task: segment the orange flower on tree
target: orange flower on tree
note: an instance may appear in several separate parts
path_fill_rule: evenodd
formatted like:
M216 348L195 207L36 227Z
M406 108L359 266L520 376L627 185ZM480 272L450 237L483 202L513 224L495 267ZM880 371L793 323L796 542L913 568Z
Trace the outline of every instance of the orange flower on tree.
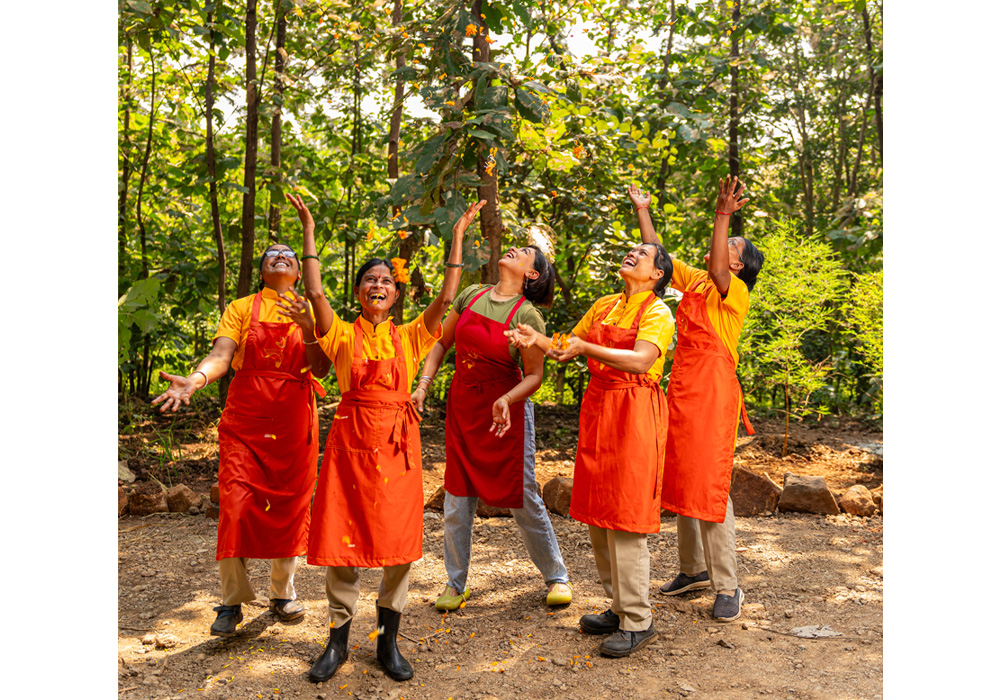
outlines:
M471 23L466 26L465 31L466 37L471 37L476 35L478 31L478 27L474 24Z
M393 276L396 282L407 284L410 282L409 272L406 266L407 261L402 258L392 258L390 261L393 268Z

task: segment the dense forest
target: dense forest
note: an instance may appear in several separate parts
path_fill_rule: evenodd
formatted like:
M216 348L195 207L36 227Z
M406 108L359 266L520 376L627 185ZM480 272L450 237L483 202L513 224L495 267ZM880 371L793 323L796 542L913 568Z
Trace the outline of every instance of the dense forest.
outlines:
M857 0L802 2L572 0L547 3L438 0L376 0L362 5L341 0L214 1L119 0L118 133L119 398L124 407L159 392L156 370L185 373L205 355L225 304L256 289L257 257L272 240L301 249L301 228L283 193L301 193L315 217L324 283L334 308L348 319L358 314L351 287L357 266L373 255L405 259L410 278L395 317L408 320L427 304L440 284L453 223L471 201L488 200L465 241L463 283L497 280L497 260L508 246L536 242L551 252L557 273L556 303L545 315L549 330L568 331L597 297L621 289L616 269L640 233L625 188L633 182L654 195L650 212L668 251L696 265L707 252L717 181L729 173L747 182L750 201L732 220L731 234L750 237L766 256L741 341L740 375L751 410L799 419L848 414L882 418L882 184L883 180L882 3ZM588 376L581 361L549 366L538 400L578 402Z

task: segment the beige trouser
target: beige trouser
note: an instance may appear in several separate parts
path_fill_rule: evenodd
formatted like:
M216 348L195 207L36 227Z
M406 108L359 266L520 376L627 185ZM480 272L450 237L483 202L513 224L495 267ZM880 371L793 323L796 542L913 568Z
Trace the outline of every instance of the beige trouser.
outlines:
M360 569L356 567L331 567L326 570L326 592L328 600L328 622L333 627L340 627L353 618L357 611L357 604L360 594ZM377 606L399 612L405 607L408 588L411 563L384 567L377 600Z
M734 590L738 587L737 574L735 520L732 501L728 499L726 517L723 523L710 522L684 516L677 516L677 534L680 571L689 576L693 576L707 570L711 581L711 590L716 593L723 590Z
M650 562L646 534L611 530L589 525L589 532L599 576L607 595L612 598L612 611L620 617L620 629L628 631L644 631L652 625L652 617L649 595Z
M224 558L219 561L219 567L223 597L223 605L235 605L256 600L256 595L248 579L246 564L248 558ZM270 585L269 598L291 600L296 598L293 582L298 557L271 559Z

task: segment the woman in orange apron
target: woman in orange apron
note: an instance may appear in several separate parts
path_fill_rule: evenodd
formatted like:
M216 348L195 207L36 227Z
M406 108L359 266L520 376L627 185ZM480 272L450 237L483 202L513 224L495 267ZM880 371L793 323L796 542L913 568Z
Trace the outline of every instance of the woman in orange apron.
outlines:
M657 638L648 597L649 571L648 534L660 531L659 507L663 452L666 435L666 403L660 385L665 351L673 335L671 312L658 297L671 278L670 258L661 245L643 244L628 252L619 271L625 283L625 292L598 300L573 330L566 347L559 347L525 325L507 335L515 346L536 345L550 357L563 362L579 355L586 356L591 378L582 401L570 516L588 525L598 573L613 607L601 614L582 616L580 623L583 632L610 635L599 645L602 655L624 658Z
M749 241L741 237L728 238L729 217L749 200L740 198L745 186L727 176L725 183L720 179L710 252L705 258L709 271L699 271L675 260L672 286L684 293L677 312L678 337L667 392L670 419L666 452L662 506L678 514L677 525L680 573L660 590L670 596L710 586L716 594L712 615L721 622L739 619L744 595L738 587L734 512L729 493L735 441L741 414L748 433L752 435L736 373L738 339L749 305L749 296L764 258ZM637 209L643 241L659 241L648 213L649 196L631 187L629 193Z
M306 553L310 501L315 484L318 455L318 428L314 391L324 392L314 378L326 376L330 363L315 339L327 328L315 322L306 301L293 290L304 271L307 279L319 279L318 262L307 263L302 271L293 249L278 243L269 247L261 257L259 293L232 301L223 314L211 352L188 377L159 373L171 386L152 403L164 402L161 411L189 404L190 395L234 369L235 373L219 425L219 515L217 548L223 599L210 630L213 635L232 636L243 617L241 605L256 598L247 576L247 558L271 559L270 610L284 622L304 616L306 608L296 599L293 580L298 556Z
M410 389L418 364L440 337L442 320L457 291L461 272L462 241L464 232L486 201L471 206L454 226L451 250L440 295L414 321L397 327L389 315L399 293L391 261L372 259L359 268L353 289L362 313L353 323L339 319L325 299L316 301L317 313L333 317L329 332L320 341L320 347L332 359L342 396L328 436L313 506L307 562L325 567L330 629L328 645L309 671L310 681L321 682L331 678L348 655L348 637L360 593L360 567L382 567L383 576L377 600L377 658L390 678L399 681L413 677L413 669L399 652L396 639L408 588L410 564L422 557L422 508L423 502L419 418L411 402ZM300 199L291 200L305 222L309 212Z
M542 383L544 356L537 347L523 348L519 353L524 369L523 377L516 360L518 350L510 348L504 333L520 322L544 334L545 323L535 306L551 306L554 287L554 270L538 247L511 248L499 261L499 284L470 286L460 294L444 322L442 338L430 352L413 398L418 411L422 411L427 389L452 343L456 346L455 374L449 389L446 434L444 561L449 580L434 606L440 610L457 610L472 594L466 583L471 557L473 522L479 499L495 507L510 508L530 557L548 586L546 601L550 605L570 604L572 597L568 574L546 509L537 490L534 471L535 455L534 410L529 398Z

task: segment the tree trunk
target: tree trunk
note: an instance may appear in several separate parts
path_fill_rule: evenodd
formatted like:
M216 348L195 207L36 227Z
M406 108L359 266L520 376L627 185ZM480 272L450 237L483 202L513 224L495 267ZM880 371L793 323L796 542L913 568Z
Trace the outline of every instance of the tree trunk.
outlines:
M208 70L205 91L206 137L206 158L209 177L209 191L214 238L216 243L218 268L217 281L217 301L220 312L224 312L227 303L225 286L227 269L226 256L222 231L216 177L216 161L214 147L214 135L213 112L214 107L215 35L213 25L212 0L207 0L206 5L206 26L209 32L210 40ZM231 371L218 380L220 408L224 408L232 375Z
M361 149L361 120L360 107L361 103L360 42L355 40L354 47L353 98L352 112L353 116L353 122L351 134L351 149L350 166L347 173L348 183L346 188L347 196L347 208L349 215L353 215L353 196L354 176L353 172L354 160L357 154ZM345 256L344 307L348 306L353 294L353 287L355 246L350 240L345 228Z
M663 75L659 82L661 106L665 107L669 104L670 98L666 93L667 83L667 74L672 58L672 45L674 33L675 13L675 0L670 1L670 15L668 39L666 52L662 59ZM665 199L666 189L666 180L668 176L670 152L668 147L667 154L662 158L656 184L656 190L659 196L661 207Z
M857 195L857 177L864 149L864 141L868 119L867 112L871 104L872 96L872 92L869 90L862 112L862 116L856 156L850 178L848 193L848 197L852 198Z
M788 383L783 384L785 412L785 428L783 448L782 457L786 457L788 453L789 423L789 416L790 410L789 406Z
M870 92L874 97L876 126L878 141L879 162L884 164L883 137L883 128L881 98L882 94L882 78L876 75L873 66L873 48L871 36L870 18L867 9L866 3L862 3L862 15L864 23L864 33L868 57L868 66L870 77Z
M119 278L120 284L127 284L128 273L127 256L127 199L128 187L132 169L131 160L130 118L132 75L133 69L133 45L131 39L127 39L127 75L125 84L122 91L122 98L125 108L123 120L122 175L122 182L118 205L119 266ZM120 288L119 294L126 291Z
M138 188L136 206L136 219L140 230L141 252L141 280L149 277L149 270L147 252L147 237L142 215L142 197L148 171L148 167L155 117L155 101L156 69L151 47L149 53L151 72L150 108L147 138Z
M487 241L490 251L489 261L480 269L481 283L494 284L499 281L499 272L498 263L501 256L501 236L503 228L499 209L498 194L497 169L494 167L492 176L486 172L487 161L485 148L481 147L477 165L477 173L480 180L488 183L477 188L478 200L487 200L480 212L480 229L482 238ZM484 34L478 33L473 37L473 49L472 58L473 62L488 62L490 58L490 46ZM482 0L473 0L471 11L475 22L490 30L482 16Z
M257 80L256 57L257 0L247 0L245 20L246 94L247 116L245 142L244 187L247 191L243 194L241 224L241 251L237 293L238 299L250 293L252 280L255 236L255 224L254 220L258 142L258 110L260 99Z
M739 113L738 109L739 87L739 69L735 64L739 57L738 27L740 16L741 0L733 0L732 25L730 55L730 76L731 80L729 106L729 147L728 158L730 175L734 178L740 176L739 145L738 141L739 133ZM743 218L741 212L735 212L731 218L731 236L743 236Z
M271 120L270 143L270 161L269 180L276 191L272 190L270 194L269 221L269 235L272 242L278 242L280 234L280 205L283 198L283 191L280 184L281 148L281 126L284 86L283 77L286 59L285 44L287 21L283 6L282 0L275 0L276 34L275 42L276 50L274 62L275 77L274 82L273 112Z
M394 105L390 120L387 157L387 169L389 180L394 181L399 178L398 156L404 91L403 81L397 80L395 86ZM400 244L400 257L408 263L419 246L418 236L412 232ZM391 312L397 324L403 324L406 298L406 285L403 284ZM404 53L401 40L396 38L394 47L395 53L395 68L399 69L405 65ZM402 0L395 0L391 17L393 26L398 28L402 17ZM401 207L393 205L393 215L399 214Z

